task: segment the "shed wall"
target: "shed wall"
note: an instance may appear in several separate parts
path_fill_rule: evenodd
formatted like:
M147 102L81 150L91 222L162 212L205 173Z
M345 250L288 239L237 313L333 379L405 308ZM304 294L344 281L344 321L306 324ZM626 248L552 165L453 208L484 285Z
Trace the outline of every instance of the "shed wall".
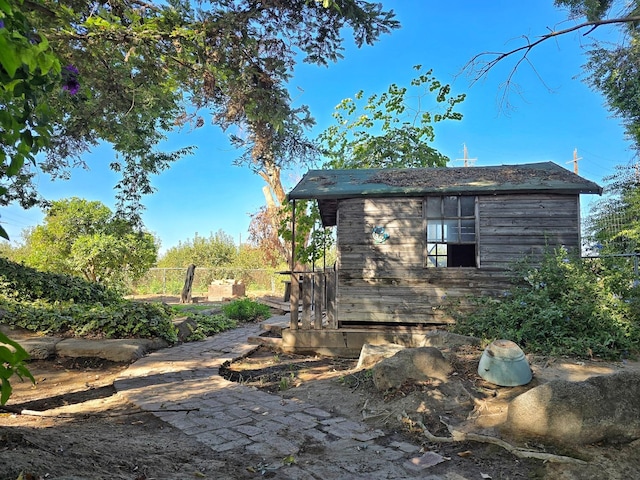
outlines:
M488 196L478 197L480 267L507 268L511 263L527 255L535 257L540 255L547 245L552 246L564 245L569 249L580 248L580 218L579 197L575 195L521 194L520 195Z
M577 195L506 195L478 198L480 268L425 268L425 227L422 198L361 198L340 200L338 204L337 239L338 250L337 315L339 325L374 324L435 324L453 322L440 307L449 301L457 299L463 303L468 295L497 295L510 285L505 267L525 254L541 252L546 244L562 244L576 247L579 243L579 212ZM389 237L382 243L376 243L372 235L373 227L382 227Z

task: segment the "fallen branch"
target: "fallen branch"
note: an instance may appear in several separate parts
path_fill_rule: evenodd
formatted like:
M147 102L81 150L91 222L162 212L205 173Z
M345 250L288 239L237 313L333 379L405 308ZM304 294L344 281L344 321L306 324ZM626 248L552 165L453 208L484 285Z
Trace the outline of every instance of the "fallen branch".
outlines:
M586 461L571 457L540 452L524 449L514 446L498 438L487 435L463 432L455 429L441 419L440 420L447 428L451 434L451 437L441 437L433 435L421 421L412 421L404 411L402 416L409 422L420 427L425 437L432 443L458 443L468 441L472 441L482 443L486 443L498 446L506 450L512 454L520 458L531 458L546 461L544 462L567 463L586 465Z
M74 418L80 416L87 416L103 418L107 418L150 413L181 412L186 412L187 414L193 411L199 411L199 408L168 409L152 410L143 410L137 411L105 414L95 413L81 413L77 414L63 413L54 413L50 411L39 411L24 409L20 409L15 407L4 405L0 405L0 411L3 411L17 415L58 418Z

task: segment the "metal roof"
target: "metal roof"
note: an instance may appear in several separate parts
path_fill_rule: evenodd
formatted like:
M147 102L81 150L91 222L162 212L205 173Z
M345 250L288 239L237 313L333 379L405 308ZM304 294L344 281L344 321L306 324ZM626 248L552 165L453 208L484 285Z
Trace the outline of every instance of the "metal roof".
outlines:
M318 201L324 226L335 225L335 214L338 199L365 197L397 197L422 196L438 194L473 195L483 195L521 193L537 193L542 192L560 194L602 194L602 187L552 162L543 162L530 164L475 167L449 167L390 169L363 169L309 170L288 195L289 200L306 199L314 199Z

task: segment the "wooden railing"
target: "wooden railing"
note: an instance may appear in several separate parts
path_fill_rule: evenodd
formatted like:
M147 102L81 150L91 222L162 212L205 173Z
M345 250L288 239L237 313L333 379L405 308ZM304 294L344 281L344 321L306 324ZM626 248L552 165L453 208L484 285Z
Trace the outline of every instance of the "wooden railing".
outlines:
M290 329L321 329L326 328L333 329L337 328L336 307L336 270L314 272L293 272L291 276L291 284L290 303L291 307L290 324ZM326 322L323 318L323 312L326 313ZM302 305L302 310L300 313L300 301Z

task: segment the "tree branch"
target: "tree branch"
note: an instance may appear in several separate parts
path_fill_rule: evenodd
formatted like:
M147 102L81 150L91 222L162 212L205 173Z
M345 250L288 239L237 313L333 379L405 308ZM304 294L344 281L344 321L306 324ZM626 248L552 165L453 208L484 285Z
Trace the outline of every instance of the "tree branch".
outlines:
M498 446L504 449L519 458L531 458L546 461L544 462L567 463L585 465L588 463L576 458L529 450L517 447L510 444L501 439L487 435L478 434L456 430L450 425L440 418L441 423L445 425L451 434L451 437L439 437L432 434L421 421L415 422L409 418L405 411L402 415L405 420L411 424L417 425L422 431L427 440L433 443L456 443L470 441L481 443L486 443Z
M536 47L545 41L583 29L589 28L582 36L587 36L599 27L605 25L640 22L640 16L628 16L618 18L606 19L584 22L562 30L554 30L546 34L541 36L537 40L532 41L526 36L521 37L526 40L526 44L506 52L484 52L474 55L465 65L462 69L462 72L466 72L471 79L471 86L486 77L495 66L507 58L515 55L521 53L521 57L516 62L505 81L501 87L505 92L500 103L505 104L508 91L513 84L513 78L521 64L525 62L533 66L528 58L528 54Z

